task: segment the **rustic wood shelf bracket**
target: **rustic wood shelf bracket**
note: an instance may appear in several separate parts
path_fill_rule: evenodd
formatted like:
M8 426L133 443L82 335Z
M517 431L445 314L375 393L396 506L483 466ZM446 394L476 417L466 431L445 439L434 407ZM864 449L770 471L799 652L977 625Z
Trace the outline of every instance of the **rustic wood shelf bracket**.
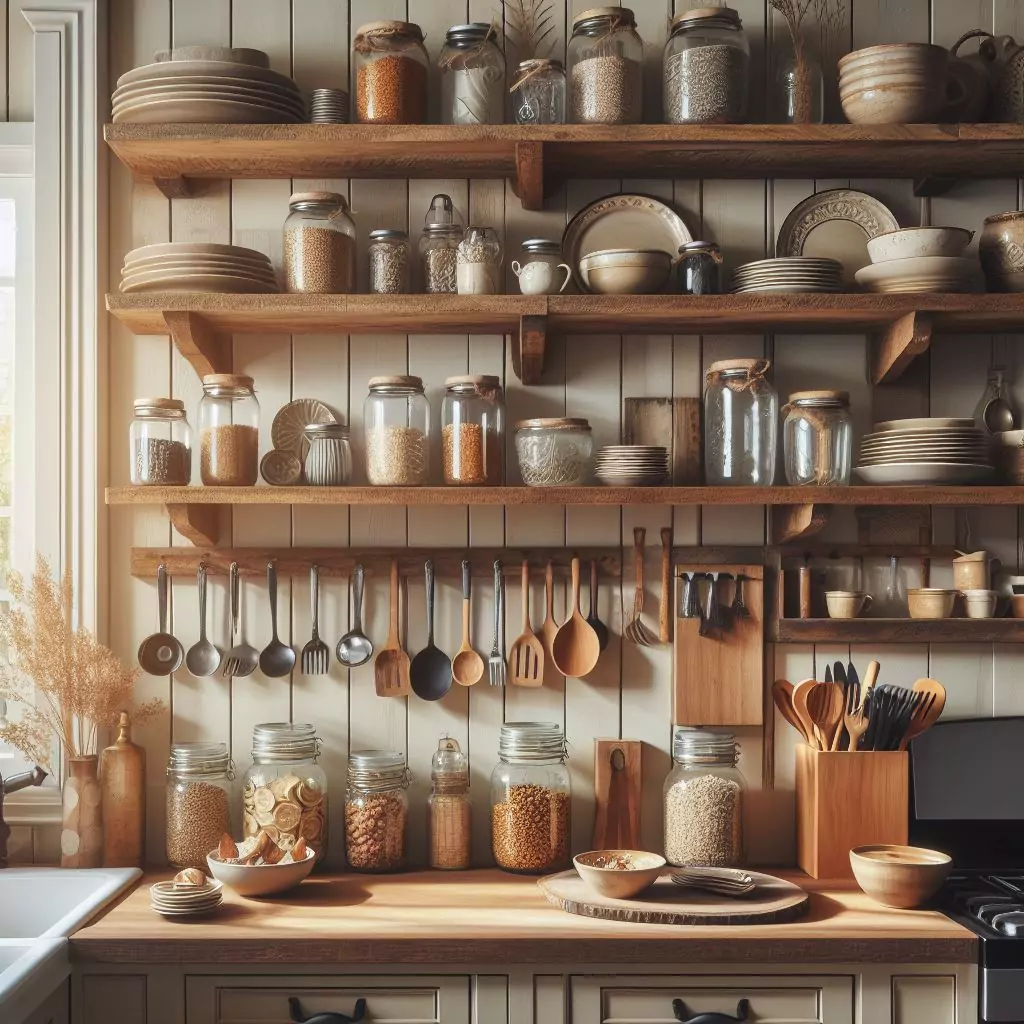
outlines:
M809 504L780 505L772 508L771 513L772 540L774 544L785 544L817 534L828 521L829 505Z
M220 517L218 505L210 504L167 504L165 507L171 523L180 535L198 547L211 547L216 544L220 531Z
M914 311L906 314L898 319L884 332L875 339L872 350L871 382L876 385L896 380L906 369L912 361L930 348L932 333L932 319L930 315Z
M543 209L544 195L544 178L543 141L516 141L515 146L515 177L513 181L513 190L520 201L523 208L530 211L539 211Z
M182 176L168 178L153 178L149 180L167 199L192 198L194 192L191 180Z
M525 386L540 385L544 369L547 334L547 317L543 315L525 315L520 317L520 323L518 339L513 338L512 362L514 371Z
M959 183L959 179L952 176L929 175L914 180L913 185L914 196L920 198L927 198L941 196L946 194Z
M232 361L231 336L215 333L201 315L192 312L164 311L163 318L167 330L179 352L192 366L200 378L208 374L232 372Z

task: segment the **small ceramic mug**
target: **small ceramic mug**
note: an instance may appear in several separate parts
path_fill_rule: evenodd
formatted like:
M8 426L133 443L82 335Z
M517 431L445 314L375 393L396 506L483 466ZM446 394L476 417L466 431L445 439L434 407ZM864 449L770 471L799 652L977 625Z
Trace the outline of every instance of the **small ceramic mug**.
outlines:
M872 605L872 598L868 593L849 591L830 591L825 594L827 608L830 617L840 619L855 619Z
M962 591L967 617L974 619L983 619L992 617L995 613L998 595L995 591L983 589L967 589Z
M572 272L570 266L564 263L557 264L541 260L531 260L521 264L517 261L512 262L511 267L519 282L521 293L525 295L556 294L563 292L568 285ZM557 279L559 270L564 271L564 278L560 286Z

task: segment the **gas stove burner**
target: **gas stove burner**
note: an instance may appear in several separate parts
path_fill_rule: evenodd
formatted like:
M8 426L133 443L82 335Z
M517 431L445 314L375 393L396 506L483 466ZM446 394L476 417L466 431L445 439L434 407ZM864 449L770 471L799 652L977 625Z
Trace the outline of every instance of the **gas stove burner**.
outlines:
M996 914L989 922L994 930L1010 937L1024 937L1024 909L1009 912Z

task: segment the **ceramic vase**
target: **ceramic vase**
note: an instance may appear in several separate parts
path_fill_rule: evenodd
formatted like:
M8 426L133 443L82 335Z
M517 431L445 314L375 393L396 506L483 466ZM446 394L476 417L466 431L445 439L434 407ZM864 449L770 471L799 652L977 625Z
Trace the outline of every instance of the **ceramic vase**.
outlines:
M90 756L70 759L68 776L63 787L63 814L61 840L61 866L65 868L92 868L102 866L103 856L102 791L98 776L98 756Z

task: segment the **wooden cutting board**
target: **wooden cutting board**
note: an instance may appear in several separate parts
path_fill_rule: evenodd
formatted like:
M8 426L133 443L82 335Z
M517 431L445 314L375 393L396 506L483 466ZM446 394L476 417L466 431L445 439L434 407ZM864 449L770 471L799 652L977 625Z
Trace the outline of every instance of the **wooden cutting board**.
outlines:
M598 739L595 742L595 820L592 848L596 850L619 849L638 849L640 844L640 809L642 789L642 743L636 740Z
M592 918L646 924L691 925L741 925L782 923L795 920L805 915L809 907L809 896L803 889L791 882L758 872L748 871L758 885L753 893L743 898L731 899L678 886L671 881L671 870L667 870L649 889L629 901L601 897L581 879L574 869L539 879L538 885L548 902L569 913Z

